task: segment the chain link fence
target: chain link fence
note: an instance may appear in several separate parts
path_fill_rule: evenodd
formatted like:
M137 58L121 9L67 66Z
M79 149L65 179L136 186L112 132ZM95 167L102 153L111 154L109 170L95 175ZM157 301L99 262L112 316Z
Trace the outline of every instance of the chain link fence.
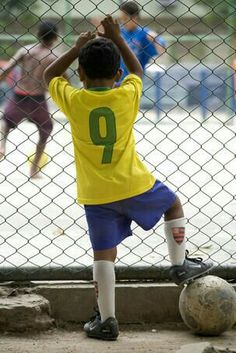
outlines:
M135 131L138 153L154 175L177 192L183 204L187 221L187 247L192 255L212 259L217 266L215 272L228 279L236 279L236 224L235 175L236 171L235 106L235 80L233 63L235 52L234 38L236 5L234 1L164 0L140 0L136 2L141 6L140 26L147 26L166 41L164 52L158 58L151 58L145 70L143 95L139 113L135 126ZM34 152L38 137L37 128L26 120L9 134L5 158L0 163L0 280L38 280L91 279L92 254L83 207L76 204L75 172L70 127L64 115L58 111L48 95L48 105L55 126L46 146L46 165L41 169L42 179L30 179L28 157ZM36 41L36 28L40 20L51 20L58 25L61 45L66 49L81 31L94 30L98 20L108 13L118 16L120 1L101 0L17 1L1 1L0 10L1 23L0 28L0 65L4 65L19 48ZM127 239L118 247L117 274L119 279L168 279L169 260L162 221L153 230L145 232L133 223L133 236ZM0 113L3 114L5 104L11 97L13 88L8 80L0 83ZM72 84L80 86L73 66L70 71Z

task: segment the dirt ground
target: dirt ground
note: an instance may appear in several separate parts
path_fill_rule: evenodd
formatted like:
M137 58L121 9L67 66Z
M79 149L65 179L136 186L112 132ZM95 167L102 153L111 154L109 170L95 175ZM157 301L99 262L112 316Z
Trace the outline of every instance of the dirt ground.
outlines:
M217 347L227 347L231 350L236 350L236 328L218 337L202 337L191 334L182 324L174 324L164 325L153 325L149 327L135 326L130 327L125 326L121 326L119 339L114 342L100 341L87 338L83 332L81 326L74 326L64 329L60 328L51 330L43 333L25 334L16 334L4 333L0 335L0 353L119 353L175 353L182 345L192 343L202 342L206 341Z

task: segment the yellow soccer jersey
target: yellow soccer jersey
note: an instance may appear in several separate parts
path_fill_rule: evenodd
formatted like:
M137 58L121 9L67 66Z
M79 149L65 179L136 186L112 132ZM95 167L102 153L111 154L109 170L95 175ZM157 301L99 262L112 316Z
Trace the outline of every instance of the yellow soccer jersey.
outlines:
M149 189L153 186L155 179L140 160L135 149L135 142L133 134L133 124L137 116L142 89L142 80L137 76L133 74L127 76L118 88L110 89L79 89L72 87L63 77L56 77L52 79L49 85L49 91L52 98L61 110L67 117L70 123L73 142L76 167L78 198L78 202L84 204L102 204L124 199L141 194Z

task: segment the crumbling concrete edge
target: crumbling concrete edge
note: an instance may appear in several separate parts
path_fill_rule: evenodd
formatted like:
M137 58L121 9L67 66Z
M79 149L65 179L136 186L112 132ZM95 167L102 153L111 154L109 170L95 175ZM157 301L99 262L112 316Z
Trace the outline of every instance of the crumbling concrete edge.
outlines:
M164 283L160 284L156 283L147 284L139 283L132 284L128 283L118 283L116 286L116 314L118 319L121 324L136 324L174 322L182 322L178 307L179 296L183 287L179 287L173 284ZM91 316L95 302L94 290L92 284L83 283L81 284L45 284L37 286L36 291L50 301L52 315L56 321L73 322L84 322ZM236 289L236 284L233 288Z

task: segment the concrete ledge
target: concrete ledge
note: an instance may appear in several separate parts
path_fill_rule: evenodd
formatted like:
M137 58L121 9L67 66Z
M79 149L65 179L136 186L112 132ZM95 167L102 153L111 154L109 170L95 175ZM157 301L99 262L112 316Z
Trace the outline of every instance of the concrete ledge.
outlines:
M154 283L150 284L137 283L133 284L122 284L118 283L116 286L116 312L118 320L121 324L138 323L157 323L182 321L178 309L178 300L182 288L172 284L158 284ZM52 284L48 285L39 285L35 291L49 300L51 307L53 317L56 321L73 322L84 322L91 316L95 302L93 285L89 284Z

